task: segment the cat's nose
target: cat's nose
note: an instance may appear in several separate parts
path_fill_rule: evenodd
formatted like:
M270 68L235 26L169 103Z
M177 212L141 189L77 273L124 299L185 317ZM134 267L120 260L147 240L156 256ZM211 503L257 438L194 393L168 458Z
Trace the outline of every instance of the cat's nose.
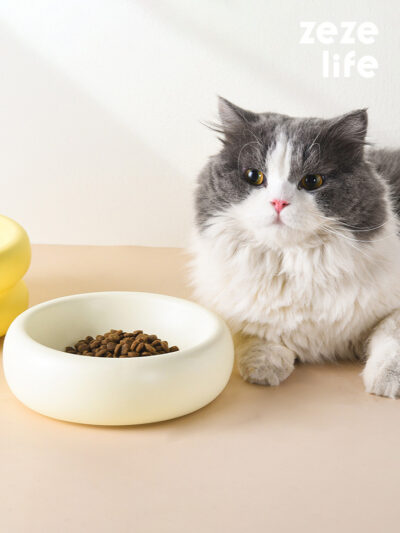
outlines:
M282 210L285 207L289 205L289 202L282 200L275 199L271 201L271 203L274 207L277 213L279 214Z

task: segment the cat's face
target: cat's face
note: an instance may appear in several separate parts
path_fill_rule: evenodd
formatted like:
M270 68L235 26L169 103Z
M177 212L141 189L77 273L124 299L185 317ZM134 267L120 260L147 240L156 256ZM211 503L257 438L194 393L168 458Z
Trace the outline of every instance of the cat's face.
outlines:
M269 113L256 114L241 109L221 98L220 111L224 146L220 153L212 158L200 177L196 200L197 220L201 227L206 226L214 216L224 213L255 242L275 247L299 244L311 238L342 227L367 241L382 225L387 217L387 202L384 185L364 157L364 143L367 125L367 115L365 110L356 111L331 120L294 118L284 115Z

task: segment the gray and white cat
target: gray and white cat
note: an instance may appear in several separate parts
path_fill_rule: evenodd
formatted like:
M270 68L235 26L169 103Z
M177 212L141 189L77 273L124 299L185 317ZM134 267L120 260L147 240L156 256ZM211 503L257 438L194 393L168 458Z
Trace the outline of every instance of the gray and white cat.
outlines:
M236 353L240 374L249 382L276 386L291 374L296 359L306 363L359 358L366 361L363 377L367 391L392 398L400 396L400 151L371 149L365 141L367 126L367 110L358 110L333 119L297 118L275 113L252 113L220 99L221 126L214 128L222 134L223 147L219 153L211 157L199 177L196 193L196 227L193 239L192 278L197 298L223 316L237 335Z

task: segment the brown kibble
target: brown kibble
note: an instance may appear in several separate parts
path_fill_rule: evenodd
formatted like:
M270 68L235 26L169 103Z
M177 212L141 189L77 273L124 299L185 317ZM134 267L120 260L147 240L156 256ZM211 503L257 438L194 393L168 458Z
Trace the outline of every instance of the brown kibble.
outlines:
M84 352L82 351L88 350L89 346L87 343L83 342L81 342L78 346L78 351Z
M100 346L100 344L101 344L99 340L96 340L92 341L89 345L92 350Z
M139 345L140 341L136 340L131 344L130 349L131 351L135 351L136 347Z
M140 330L136 330L130 333L119 330L111 329L108 333L94 337L89 335L84 338L79 340L76 344L68 346L64 349L66 353L89 356L110 358L131 357L158 355L178 351L179 347L175 346L168 347L168 341L163 341L154 334L147 334Z
M128 353L129 349L128 345L126 344L125 343L122 347L121 352L119 352L123 355L126 355Z
M151 344L145 343L145 348L147 352L152 353L156 353L156 350L155 349Z

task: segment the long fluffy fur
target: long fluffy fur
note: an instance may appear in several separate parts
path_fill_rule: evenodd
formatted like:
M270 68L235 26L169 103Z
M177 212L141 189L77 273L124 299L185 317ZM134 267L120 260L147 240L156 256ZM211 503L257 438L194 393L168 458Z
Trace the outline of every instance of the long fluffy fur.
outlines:
M257 336L272 343L282 343L296 353L300 360L307 362L352 358L356 354L362 357L364 343L373 326L394 309L400 306L400 285L397 280L400 267L400 244L396 234L397 224L393 219L377 239L364 250L361 243L357 243L349 232L322 234L306 247L300 246L277 250L250 244L235 223L234 209L232 209L210 221L202 236L196 230L192 240L193 259L191 265L192 279L197 299L215 310L227 319L233 331Z
M385 212L385 221L374 235L364 241L361 232L356 234L333 218L324 217L325 224L303 235L299 241L290 241L290 230L286 230L284 244L280 247L273 239L265 242L251 231L248 221L259 223L256 213L262 211L261 198L262 192L252 192L239 202L227 203L205 219L193 232L192 245L191 277L196 298L222 315L229 323L233 331L245 337L239 352L244 362L241 371L244 378L257 383L276 385L290 374L295 359L316 363L341 359L370 358L363 375L368 391L395 397L400 394L400 338L392 342L395 328L391 317L400 307L400 286L398 279L400 268L400 250L399 223L391 190L386 179L375 171L374 178L379 185ZM384 349L385 344L393 348L393 342L396 347L394 355L399 373L393 377L393 371L377 376L389 359ZM313 205L304 205L304 210L313 214ZM381 339L382 351L377 346L377 340ZM255 368L256 374L249 376Z

